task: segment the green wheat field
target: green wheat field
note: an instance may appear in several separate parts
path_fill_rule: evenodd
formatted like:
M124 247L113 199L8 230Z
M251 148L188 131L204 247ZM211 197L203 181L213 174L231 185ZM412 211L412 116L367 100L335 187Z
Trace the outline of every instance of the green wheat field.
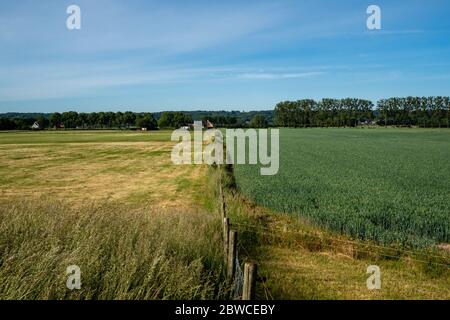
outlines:
M259 166L243 165L234 166L238 188L257 203L275 210L297 215L313 223L360 239L373 240L383 244L396 244L418 246L450 242L450 134L449 130L389 129L280 129L280 170L277 176L260 176Z

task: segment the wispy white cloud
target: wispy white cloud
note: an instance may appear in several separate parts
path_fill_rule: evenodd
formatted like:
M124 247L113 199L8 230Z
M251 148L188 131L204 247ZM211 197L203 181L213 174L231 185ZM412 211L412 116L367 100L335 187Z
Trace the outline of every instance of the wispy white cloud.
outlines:
M381 29L383 30L378 30L368 31L370 30L365 31L365 35L366 34L374 36L393 35L406 35L417 34L421 34L426 32L425 30L415 29L395 30L391 30Z
M301 72L280 68L267 68L263 70L242 66L223 66L191 68L182 66L156 67L144 70L139 64L135 63L128 64L120 61L110 61L106 63L88 63L44 64L25 67L10 67L0 70L0 78L8 77L8 82L0 86L0 101L19 101L73 97L93 94L99 90L119 87L139 85L160 85L165 84L221 81L252 80L275 80L308 78L323 75L326 71L309 71Z
M307 78L312 77L323 75L325 72L314 72L292 73L275 73L260 72L256 73L244 73L237 76L239 78L245 79L268 80L291 79Z

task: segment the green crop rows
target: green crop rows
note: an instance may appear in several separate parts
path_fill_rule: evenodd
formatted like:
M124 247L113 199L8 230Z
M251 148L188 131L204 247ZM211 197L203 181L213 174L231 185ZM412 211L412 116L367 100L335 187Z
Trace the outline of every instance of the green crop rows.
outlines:
M260 176L259 166L249 165L235 165L235 173L237 184L242 192L258 203L278 211L286 212L302 216L311 222L357 238L374 240L384 244L399 243L403 245L421 246L432 243L448 243L450 239L450 130L405 129L280 129L280 170L276 176Z

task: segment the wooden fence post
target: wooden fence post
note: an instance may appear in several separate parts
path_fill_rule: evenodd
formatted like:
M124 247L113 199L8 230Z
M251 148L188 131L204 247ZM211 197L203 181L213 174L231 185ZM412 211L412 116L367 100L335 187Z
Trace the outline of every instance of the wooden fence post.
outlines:
M227 270L227 274L229 279L233 279L235 274L236 260L236 255L237 235L237 231L232 229L229 233L228 257Z
M223 221L223 232L224 250L224 260L226 266L227 264L228 258L228 254L229 236L229 218L224 218Z
M222 212L222 217L225 218L227 217L226 206L224 199L223 197L222 199L222 204L221 202Z
M222 217L222 218L226 218L227 217L226 210L225 199L224 197L222 183L220 183L220 209Z
M245 263L244 270L244 278L243 289L242 300L253 300L254 298L255 289L257 274L257 268L256 264L250 263Z

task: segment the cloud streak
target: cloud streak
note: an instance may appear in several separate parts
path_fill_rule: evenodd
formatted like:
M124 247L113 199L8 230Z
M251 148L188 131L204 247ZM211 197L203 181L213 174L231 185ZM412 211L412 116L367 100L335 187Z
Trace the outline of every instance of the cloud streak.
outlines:
M117 87L131 86L162 85L166 84L223 81L254 80L280 80L299 79L317 77L326 73L322 71L294 72L284 72L279 69L263 71L245 67L209 67L199 68L165 67L153 68L149 70L142 71L139 64L127 64L116 62L105 64L76 64L44 65L28 68L10 68L0 71L0 76L4 77L8 76L8 83L0 87L0 101L15 101L45 99L51 99L80 96L92 94L99 90Z
M272 80L293 79L307 78L319 76L325 74L325 72L315 72L293 73L274 73L260 72L258 73L244 73L240 75L238 75L238 78L244 79L259 80Z

